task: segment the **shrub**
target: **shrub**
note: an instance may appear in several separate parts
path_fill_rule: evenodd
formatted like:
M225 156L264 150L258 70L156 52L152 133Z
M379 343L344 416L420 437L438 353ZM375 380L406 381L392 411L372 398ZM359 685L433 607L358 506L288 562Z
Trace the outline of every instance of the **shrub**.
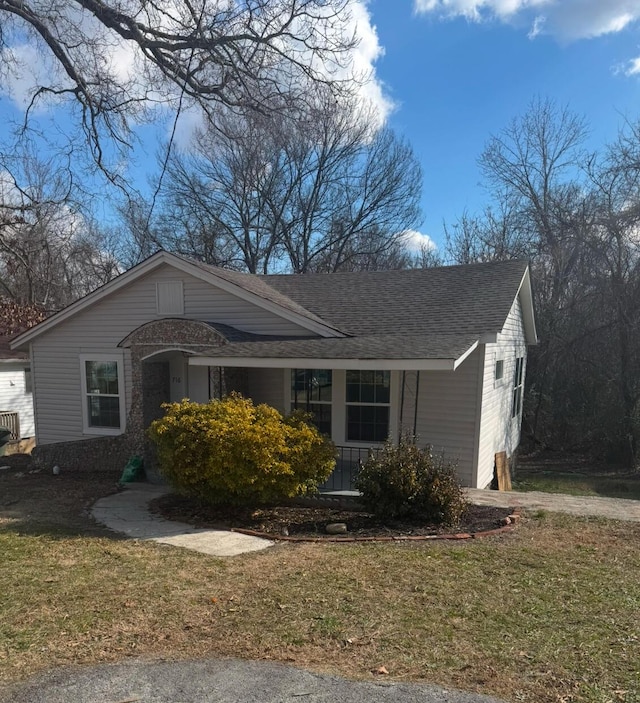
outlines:
M407 518L447 524L458 524L466 511L468 503L456 476L455 465L446 462L443 455L433 455L430 448L421 449L408 437L403 437L397 445L387 442L377 456L371 455L363 465L355 482L356 488L361 491L364 506L382 519Z
M248 506L269 503L313 492L328 478L335 466L335 449L332 443L306 422L303 414L297 413L287 418L268 405L256 405L236 393L222 400L213 400L206 404L199 404L184 400L179 403L165 404L166 414L151 424L148 434L157 447L160 471L179 492L200 498L210 503L223 503Z

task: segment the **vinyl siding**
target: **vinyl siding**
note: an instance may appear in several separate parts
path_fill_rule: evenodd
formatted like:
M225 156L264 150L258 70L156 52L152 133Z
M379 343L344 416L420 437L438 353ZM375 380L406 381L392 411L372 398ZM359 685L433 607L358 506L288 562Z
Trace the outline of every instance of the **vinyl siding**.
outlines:
M505 450L509 458L518 446L520 439L520 416L512 418L512 404L516 358L524 357L523 383L526 370L526 342L520 301L517 297L496 343L486 344L483 384L478 456L477 487L485 488L493 479L495 454ZM495 381L495 362L500 359L504 361L503 378L501 383Z
M124 356L126 406L130 407L131 368L129 351L117 348L118 343L133 330L147 322L169 316L158 315L156 311L156 282L182 280L184 288L184 318L224 323L252 333L296 335L309 333L300 327L289 321L173 268L166 264L61 323L34 340L32 344L32 365L34 369L34 390L37 396L36 425L38 429L37 441L42 444L79 439L83 437L82 406L83 401L80 374L80 354L112 353Z
M477 433L476 423L480 374L484 357L480 349L476 349L455 371L421 371L419 380L416 432L420 445L431 444L435 453L444 453L447 460L457 462L459 478L463 485L469 486L473 484L475 450ZM403 426L409 431L413 431L413 413L415 394L415 372L406 374Z
M21 437L32 437L35 433L32 394L25 391L25 376L24 371L27 364L19 363L1 363L0 368L0 411L18 412Z
M248 372L248 388L249 394L256 404L264 403L274 407L281 412L288 413L289 409L284 407L284 393L285 373L290 374L290 370L280 369L256 368L251 368L247 370Z

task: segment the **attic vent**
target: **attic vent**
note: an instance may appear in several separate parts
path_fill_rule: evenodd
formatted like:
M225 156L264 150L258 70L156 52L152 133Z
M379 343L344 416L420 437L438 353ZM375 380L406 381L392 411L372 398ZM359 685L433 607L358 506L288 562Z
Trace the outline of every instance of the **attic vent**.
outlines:
M157 313L163 315L184 315L184 309L183 281L174 281L158 282L156 285Z

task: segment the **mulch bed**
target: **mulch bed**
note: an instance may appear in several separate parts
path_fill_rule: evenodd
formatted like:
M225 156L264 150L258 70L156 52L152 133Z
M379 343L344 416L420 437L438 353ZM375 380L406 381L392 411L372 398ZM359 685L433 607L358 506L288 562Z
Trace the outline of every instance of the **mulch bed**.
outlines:
M171 494L155 499L150 505L151 510L167 519L187 523L199 528L216 529L233 529L260 533L275 538L331 538L326 532L326 525L332 523L346 523L348 531L346 537L359 538L397 538L401 539L451 534L462 534L469 535L491 531L504 526L506 517L513 513L513 509L472 505L459 525L452 526L406 521L382 522L372 515L361 510L338 508L326 506L306 507L291 505L263 508L251 510L207 505L195 499Z

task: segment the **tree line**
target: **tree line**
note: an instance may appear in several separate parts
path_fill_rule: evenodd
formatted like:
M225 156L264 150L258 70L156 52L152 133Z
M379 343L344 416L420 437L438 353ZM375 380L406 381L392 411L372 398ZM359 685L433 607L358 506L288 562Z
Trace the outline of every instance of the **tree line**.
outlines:
M614 141L595 153L585 148L589 129L584 119L548 100L535 100L525 115L514 119L502 132L490 138L478 162L491 198L482 214L463 214L447 231L447 255L458 263L515 258L530 260L540 344L530 351L523 430L535 445L567 450L596 452L603 458L635 466L638 460L640 429L640 123L628 122Z

